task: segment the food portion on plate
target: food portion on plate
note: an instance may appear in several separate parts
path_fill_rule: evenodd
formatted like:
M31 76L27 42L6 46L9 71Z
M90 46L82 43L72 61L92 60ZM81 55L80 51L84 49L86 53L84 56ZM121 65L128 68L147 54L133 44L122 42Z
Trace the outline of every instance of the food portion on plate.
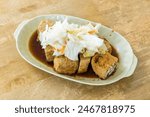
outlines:
M102 38L98 35L98 31L101 26L100 24L93 25L89 23L85 25L80 25L72 23L69 23L66 19L62 21L42 20L40 23L37 30L38 34L38 36L37 41L40 43L41 47L44 51L44 52L47 62L53 62L53 67L55 71L61 74L69 74L67 75L76 74L80 74L88 72L89 65L91 67L95 73L99 78L104 79L108 78L116 70L118 61L118 58L112 54L112 50L113 50L112 46L107 40Z

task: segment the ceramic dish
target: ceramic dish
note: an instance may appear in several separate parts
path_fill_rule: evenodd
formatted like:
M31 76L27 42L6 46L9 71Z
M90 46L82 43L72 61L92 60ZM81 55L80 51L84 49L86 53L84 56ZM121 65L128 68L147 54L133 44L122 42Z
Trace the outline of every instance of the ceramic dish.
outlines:
M59 78L63 78L68 80L84 84L93 85L105 85L113 83L123 78L128 77L132 75L136 67L137 63L137 58L134 54L130 45L126 39L118 33L107 27L103 25L101 25L101 27L99 30L99 35L102 37L106 38L116 50L119 56L119 61L117 69L115 73L107 79L106 80L102 80L97 78L89 78L78 76L72 76L59 74L54 71L53 68L49 67L38 60L30 53L29 48L29 40L31 36L37 29L39 22L44 19L50 19L54 21L63 20L66 18L67 18L69 23L75 23L83 25L88 23L91 22L92 24L96 24L96 22L89 21L81 18L71 16L54 14L49 14L51 15L44 15L40 16L24 21L19 25L14 33L14 36L16 40L16 45L17 49L20 54L27 62L36 67L44 71L59 77Z

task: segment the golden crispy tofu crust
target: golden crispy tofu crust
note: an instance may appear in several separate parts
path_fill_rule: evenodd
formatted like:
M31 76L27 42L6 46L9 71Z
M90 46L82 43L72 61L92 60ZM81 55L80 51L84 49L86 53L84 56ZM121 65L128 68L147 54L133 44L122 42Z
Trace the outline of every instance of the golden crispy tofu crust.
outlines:
M112 47L108 41L106 40L104 40L104 44L105 44L107 48L109 53L111 54L112 52Z
M48 62L52 62L54 59L54 58L53 54L54 50L52 46L49 45L47 46L46 47L44 50L46 58L46 59Z
M80 60L79 64L78 73L82 73L87 72L89 64L90 64L91 57L83 57L82 53L81 55L80 53Z
M111 75L115 69L116 67L116 63L118 62L118 58L117 58L113 56L109 53L107 51L107 53L103 55L99 54L95 54L92 58L91 62L93 70L95 73L96 74L101 78L103 79L107 78L107 76Z
M73 61L64 56L57 56L59 57L55 57L54 60L54 67L55 71L59 72L57 73L68 74L73 74L77 71L79 64L78 66L79 62L80 61Z

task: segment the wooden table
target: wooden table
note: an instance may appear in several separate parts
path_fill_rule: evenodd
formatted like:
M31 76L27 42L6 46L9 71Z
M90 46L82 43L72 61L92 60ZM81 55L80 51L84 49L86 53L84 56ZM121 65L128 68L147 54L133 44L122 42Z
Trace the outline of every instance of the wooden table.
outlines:
M34 0L0 0L0 99L150 99L150 0ZM31 18L38 15L44 14L48 14L51 13L64 14L76 16L94 21L99 22L112 28L122 34L130 43L133 49L135 54L138 58L139 62L137 68L135 72L131 77L120 80L120 81L110 85L97 87L95 86L89 86L76 83L62 79L44 72L32 66L22 59L16 50L15 41L13 34L18 24L22 21L26 19Z

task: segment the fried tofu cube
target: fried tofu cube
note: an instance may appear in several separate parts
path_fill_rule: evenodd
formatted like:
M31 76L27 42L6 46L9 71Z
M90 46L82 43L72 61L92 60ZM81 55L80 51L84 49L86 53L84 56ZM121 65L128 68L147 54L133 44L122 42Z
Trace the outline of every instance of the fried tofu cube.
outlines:
M64 56L57 56L59 57L55 57L54 60L54 67L55 71L59 72L57 73L68 74L73 74L77 71L79 64L78 66L79 62L80 61L73 61Z
M52 46L49 45L47 46L46 47L44 50L46 58L46 59L48 62L52 62L54 58L53 53L54 51ZM55 23L50 20L42 20L39 25L38 28L38 33L45 31L46 24L47 25L48 25L49 28L51 26Z
M110 43L106 40L104 40L104 44L105 44L107 48L109 53L111 54L112 52L112 47Z
M93 70L100 78L105 79L112 74L115 70L117 66L118 58L117 58L113 56L109 53L108 52L105 54L95 54L92 58L91 62Z
M54 22L50 20L43 20L39 23L38 28L38 32L44 32L45 30L46 25L48 25L48 27L50 27L54 25Z
M54 50L52 46L49 45L45 47L47 48L44 49L46 59L48 62L52 62L54 59L54 58L53 54Z
M78 73L82 73L87 72L89 64L90 64L91 58L92 57L83 57L83 55L81 53L80 55L79 58L80 56L79 68L78 69Z

